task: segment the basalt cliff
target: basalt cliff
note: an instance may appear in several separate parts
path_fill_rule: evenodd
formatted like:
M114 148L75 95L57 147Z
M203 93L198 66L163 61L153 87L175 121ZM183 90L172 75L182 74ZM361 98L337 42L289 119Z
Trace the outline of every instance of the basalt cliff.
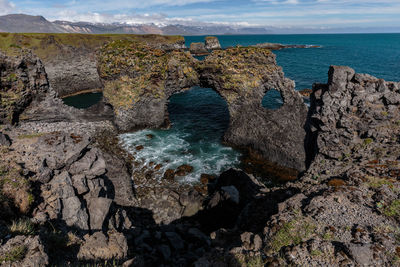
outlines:
M0 264L7 266L33 266L95 264L103 266L285 266L395 266L399 264L400 185L398 181L400 174L400 84L357 73L349 67L333 66L329 69L327 84L314 84L308 109L299 93L294 90L294 82L286 78L271 52L264 48L234 48L213 51L204 61L198 61L187 52L156 47L142 41L122 39L109 41L96 50L96 69L104 96L103 101L87 110L80 110L63 105L41 60L31 52L18 49L12 57L9 50L0 54L0 120L2 125L0 137ZM227 102L230 115L230 125L223 139L230 144L257 152L263 161L267 160L301 172L295 181L266 186L265 180L240 170L229 170L217 177L205 176L196 184L183 184L168 176L158 173L155 164L146 169L136 169L135 158L120 147L116 133L144 127L168 127L168 98L195 85L212 88ZM270 89L278 89L284 102L279 110L268 110L261 106L262 97Z

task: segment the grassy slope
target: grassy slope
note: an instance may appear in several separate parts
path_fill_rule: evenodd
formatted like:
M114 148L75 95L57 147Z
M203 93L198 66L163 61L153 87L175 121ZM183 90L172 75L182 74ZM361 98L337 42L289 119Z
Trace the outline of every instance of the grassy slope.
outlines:
M168 44L183 40L185 39L180 36L143 35L121 34L101 34L97 35L89 34L68 34L28 33L0 33L0 50L1 50L10 55L18 54L21 48L25 48L32 49L41 59L45 61L55 56L60 55L64 52L65 48L70 47L90 50L94 50L111 41L120 40L126 40L146 43L150 45L155 44L160 44L164 43Z

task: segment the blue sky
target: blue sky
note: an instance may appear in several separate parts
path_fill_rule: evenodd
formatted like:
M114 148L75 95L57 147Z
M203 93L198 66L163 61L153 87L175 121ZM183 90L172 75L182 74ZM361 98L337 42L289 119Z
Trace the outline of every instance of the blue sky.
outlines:
M251 0L247 1L239 0L134 0L104 0L100 1L92 0L0 0L0 14L21 13L36 15L42 15L50 20L58 20L105 22L146 23L169 24L179 23L183 24L214 23L220 23L257 26L324 28L341 27L400 27L400 0L382 0L378 1L362 0Z

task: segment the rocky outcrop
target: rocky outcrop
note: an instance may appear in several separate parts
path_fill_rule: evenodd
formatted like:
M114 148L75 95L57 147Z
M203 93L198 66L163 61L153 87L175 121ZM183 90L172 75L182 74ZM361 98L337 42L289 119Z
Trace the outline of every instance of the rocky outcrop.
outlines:
M45 249L39 236L31 237L21 236L17 236L7 241L7 243L0 247L0 264L3 266L11 266L15 267L20 266L35 267L39 266L40 267L49 265L49 259L45 251Z
M113 106L115 117L115 123L121 131L127 131L135 128L146 127L158 127L163 125L166 119L166 108L167 100L172 94L189 88L199 83L197 74L194 68L195 62L193 58L188 54L183 52L175 52L169 53L143 45L127 42L117 41L110 44L103 48L99 57L99 67L100 75L104 83L104 96L107 102Z
M221 49L221 46L219 41L217 37L211 36L207 36L205 39L205 48L209 50L212 50Z
M61 97L83 91L97 90L103 88L97 71L97 51L102 46L114 40L126 40L143 43L155 48L167 51L178 49L185 49L185 41L183 37L179 36L141 35L122 34L118 35L73 34L43 34L39 35L29 34L5 33L0 38L0 49L7 53L14 54L9 47L19 47L29 49L42 60L45 66L49 81L51 86L57 94ZM11 38L14 41L12 46L8 42ZM41 45L32 45L37 43Z
M28 52L24 52L19 56L14 58L8 57L4 54L0 52L0 86L1 90L0 95L0 123L5 124L14 124L18 122L20 114L34 101L39 101L44 97L48 90L49 86L46 73L43 65L39 59Z
M312 127L311 131L315 145L314 150L325 157L338 160L342 159L351 154L357 154L363 157L373 157L377 147L390 146L398 141L395 137L399 134L398 122L400 118L398 107L400 103L400 83L389 82L364 74L356 74L354 70L348 67L332 66L329 71L329 77L328 84L315 84L311 100L310 118Z
M208 55L209 53L209 52L206 48L205 44L203 43L191 43L189 51L190 51L190 53L196 56Z
M312 163L303 177L295 183L289 183L285 187L297 188L298 193L278 205L278 211L267 223L264 230L267 256L275 258L272 262L281 265L324 265L339 266L344 264L356 266L378 266L395 265L397 261L396 229L399 223L397 191L400 185L397 179L400 169L399 161L400 153L398 137L400 133L399 122L399 83L386 81L364 74L357 74L352 68L341 66L330 66L328 84L314 84L309 114L310 124L309 132L312 157ZM384 249L387 253L381 255L378 248ZM275 257L284 254L283 258Z
M227 102L230 115L230 124L224 138L227 142L239 146L250 147L260 152L265 158L284 166L299 170L305 170L305 157L304 144L305 132L303 128L306 121L307 109L300 95L294 89L294 82L284 76L282 69L277 66L275 56L269 50L256 48L233 48L222 51L214 51L199 67L201 86L214 88ZM261 106L262 98L269 89L276 89L282 95L283 105L279 110L269 110Z
M260 43L262 44L257 44L252 46L255 47L264 48L272 50L278 50L290 48L319 48L322 46L314 45L289 45L277 43Z
M303 128L305 123L307 110L300 95L294 89L294 82L285 78L281 68L276 65L275 57L269 50L258 48L233 48L215 51L203 61L198 61L192 58L189 54L182 52L165 53L160 50L154 50L149 47L120 42L110 44L101 51L99 70L105 86L104 94L106 99L114 108L115 122L120 130L125 131L142 127L155 127L166 126L167 112L167 101L170 96L196 85L213 88L226 100L230 114L230 126L225 136L226 141L237 146L250 147L260 152L265 157L284 166L300 170L305 170L305 155L304 146L305 132ZM276 111L268 110L261 106L261 102L264 95L268 90L275 88L281 93L284 102L283 107Z

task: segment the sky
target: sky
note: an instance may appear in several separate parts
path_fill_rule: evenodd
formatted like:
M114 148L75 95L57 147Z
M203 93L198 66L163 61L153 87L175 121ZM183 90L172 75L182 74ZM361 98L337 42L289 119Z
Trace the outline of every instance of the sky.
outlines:
M360 27L393 27L400 28L400 0L381 0L377 1L365 0L231 0L107 0L98 1L90 0L0 0L0 15L15 13L21 13L33 15L41 15L50 21L57 20L101 22L108 23L112 22L133 23L153 23L161 25L170 24L198 24L217 23L242 26L325 28Z

